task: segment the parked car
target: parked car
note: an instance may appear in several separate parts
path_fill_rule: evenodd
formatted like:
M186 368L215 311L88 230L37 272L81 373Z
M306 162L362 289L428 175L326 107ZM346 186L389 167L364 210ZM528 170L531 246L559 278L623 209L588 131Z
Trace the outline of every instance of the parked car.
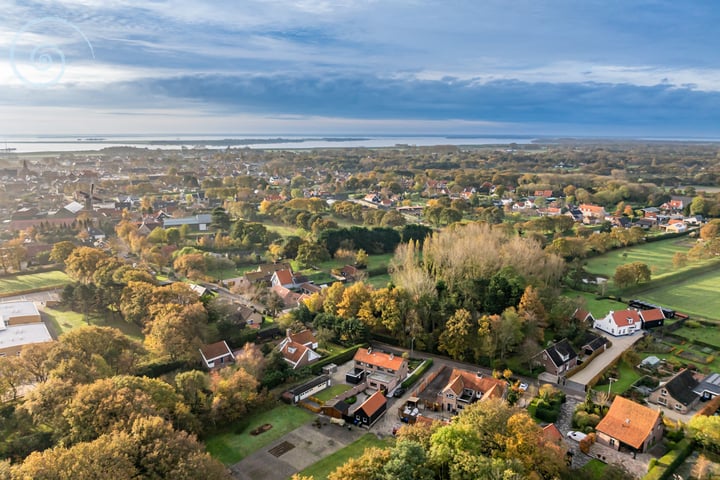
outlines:
M567 433L567 437L571 439L579 442L585 438L587 437L587 435L581 432L575 431L570 431Z
M530 386L526 383L521 383L519 386L519 390L523 392L525 392L529 387Z
M397 387L393 393L393 397L398 398L400 398L406 391L406 389L402 387Z

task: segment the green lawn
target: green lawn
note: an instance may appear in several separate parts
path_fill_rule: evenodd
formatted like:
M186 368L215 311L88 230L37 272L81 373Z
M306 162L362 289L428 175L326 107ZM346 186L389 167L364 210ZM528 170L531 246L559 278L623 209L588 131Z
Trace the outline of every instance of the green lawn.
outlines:
M574 299L577 298L583 298L585 305L585 309L591 312L594 318L601 318L606 316L610 310L621 310L627 308L627 304L610 299L596 299L597 295L593 293L576 291L574 290L564 290L563 296Z
M320 400L320 401L325 402L346 391L352 387L346 384L336 384L320 392L314 396Z
M88 325L83 314L70 310L45 307L43 309L43 316L50 324L55 331L59 335L76 328ZM117 319L107 320L109 319L101 319L96 316L91 315L90 320L90 325L101 326L105 326L117 328L126 335L137 340L142 340L143 336L140 328L136 325Z
M353 443L343 448L331 455L319 461L300 472L300 475L313 477L316 480L326 479L330 473L350 459L359 457L368 447L386 447L391 446L394 441L392 438L381 440L377 438L374 434L368 433Z
M579 470L584 474L583 477L592 480L599 480L603 478L603 474L607 466L608 465L597 459L591 459L591 460Z
M720 295L716 295L720 290L720 270L714 269L672 284L663 285L653 288L651 284L636 296L642 299L669 307L686 314L710 320L720 321Z
M633 367L622 361L618 364L617 369L619 374L611 384L610 391L616 394L621 394L627 390L633 383L639 379L642 375L636 372ZM607 392L608 388L608 384L598 385L593 390Z
M46 272L16 275L0 278L0 294L9 295L16 293L20 293L34 289L56 287L61 287L71 282L70 278L63 272L58 270Z
M591 273L604 276L608 278L612 278L618 266L638 261L646 264L651 268L652 278L659 278L665 275L693 268L706 262L702 261L689 262L687 266L681 269L674 268L672 261L674 254L678 252L687 253L694 243L694 240L685 237L681 237L637 245L610 251L602 255L590 258L587 262L586 270Z
M254 415L239 425L232 431L213 435L205 440L206 449L213 456L227 465L236 463L255 451L271 443L286 434L310 421L315 416L310 412L302 408L286 405L279 405L271 410ZM267 423L272 424L272 429L254 437L250 432L256 428Z
M372 286L377 289L385 288L391 280L391 276L388 274L384 274L382 275L378 275L371 277L366 280L366 283Z

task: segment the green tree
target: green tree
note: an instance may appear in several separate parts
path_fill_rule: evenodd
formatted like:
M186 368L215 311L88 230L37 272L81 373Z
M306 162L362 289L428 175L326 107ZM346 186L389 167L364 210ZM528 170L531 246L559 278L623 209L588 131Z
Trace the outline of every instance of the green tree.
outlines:
M454 359L462 361L469 359L476 346L476 337L473 333L474 324L471 313L464 309L459 309L450 317L446 323L445 327L440 335L438 349L447 353L447 354Z
M70 255L77 247L75 244L69 241L62 241L53 245L49 258L52 262L59 263L64 265L66 260Z
M316 243L311 243L308 242L301 244L298 248L296 259L299 263L305 266L314 265L318 263L326 261L330 259L330 255L327 249L323 246Z

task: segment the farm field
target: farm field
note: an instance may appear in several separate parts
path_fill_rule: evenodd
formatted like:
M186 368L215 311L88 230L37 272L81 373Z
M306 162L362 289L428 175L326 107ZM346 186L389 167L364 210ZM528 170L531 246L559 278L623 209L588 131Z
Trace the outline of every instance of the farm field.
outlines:
M344 464L351 458L356 458L363 454L365 449L371 447L387 447L391 445L392 439L379 440L375 434L368 433L353 443L343 448L331 455L323 459L300 472L300 475L307 476L311 476L316 479L324 479L338 467Z
M705 344L712 345L715 349L720 350L720 332L716 328L704 326L693 328L689 328L685 326L673 332L673 335L686 339L690 341L695 341L699 340Z
M16 275L0 278L0 295L10 295L35 289L55 287L61 287L70 282L70 278L63 272L58 270L37 273Z
M708 271L675 283L661 286L654 288L649 284L647 289L636 295L636 297L671 308L691 316L709 320L720 321L720 298L717 294L720 289L720 271Z
M207 450L211 455L227 465L236 463L260 448L269 444L315 417L311 412L302 408L285 405L280 405L270 410L254 415L243 422L238 423L232 431L212 435L204 440ZM254 436L250 434L252 430L265 424L271 424L272 428L263 434Z
M682 268L674 268L672 260L675 253L679 252L686 253L694 245L694 240L687 237L681 237L642 244L610 251L602 255L588 259L586 267L587 272L608 278L612 278L618 266L638 261L646 264L650 267L653 279L661 277L668 274L686 270L702 265L704 261L689 262L687 266Z

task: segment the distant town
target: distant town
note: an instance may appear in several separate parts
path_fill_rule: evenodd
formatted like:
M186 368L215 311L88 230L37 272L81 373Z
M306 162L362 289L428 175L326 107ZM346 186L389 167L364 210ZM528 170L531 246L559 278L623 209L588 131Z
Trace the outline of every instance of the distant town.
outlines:
M0 478L179 478L293 480L517 478L720 479L720 269L720 145L710 142L568 141L542 143L462 145L297 149L248 147L160 149L113 146L89 152L22 153L7 149L0 154L0 393L2 401Z

